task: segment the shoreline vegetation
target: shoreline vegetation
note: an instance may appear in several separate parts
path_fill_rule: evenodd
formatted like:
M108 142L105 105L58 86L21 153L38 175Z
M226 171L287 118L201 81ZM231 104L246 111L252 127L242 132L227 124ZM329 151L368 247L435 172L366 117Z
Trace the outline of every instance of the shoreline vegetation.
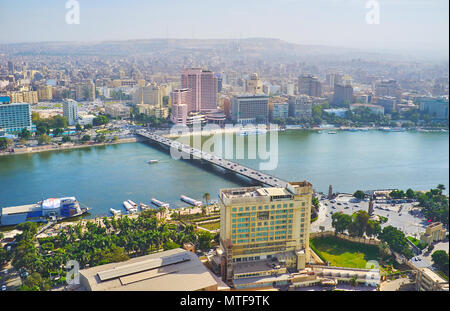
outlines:
M84 148L119 144L123 143L127 143L138 142L142 139L135 137L131 137L129 138L123 138L116 141L104 142L91 142L79 144L77 143L67 143L60 145L45 145L33 147L22 148L18 148L14 149L14 152L0 152L0 156L16 155L23 154L37 153L41 152L52 151L58 151L76 149Z

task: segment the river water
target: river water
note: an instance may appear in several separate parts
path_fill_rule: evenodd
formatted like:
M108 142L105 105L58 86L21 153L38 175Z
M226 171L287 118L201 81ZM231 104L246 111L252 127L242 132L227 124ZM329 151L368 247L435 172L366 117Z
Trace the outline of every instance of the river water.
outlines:
M175 160L167 153L146 143L126 143L114 145L0 157L0 207L34 203L44 198L68 196L75 196L83 204L92 208L92 215L106 215L110 208L122 209L122 202L127 199L148 204L153 197L169 203L174 207L186 206L178 199L182 193L200 201L205 192L210 193L211 199L216 200L220 188L246 186L246 181L236 176L219 174L211 167L201 167L188 160L182 161ZM364 190L392 188L426 190L441 183L449 187L449 138L447 133L383 132L376 131L360 132L338 132L334 135L307 131L292 130L278 133L278 162L276 168L268 173L290 181L310 181L316 191L327 192L331 183L335 192L353 192L358 189ZM240 159L236 161L254 168L259 168L259 160ZM149 159L159 159L158 164L146 164Z

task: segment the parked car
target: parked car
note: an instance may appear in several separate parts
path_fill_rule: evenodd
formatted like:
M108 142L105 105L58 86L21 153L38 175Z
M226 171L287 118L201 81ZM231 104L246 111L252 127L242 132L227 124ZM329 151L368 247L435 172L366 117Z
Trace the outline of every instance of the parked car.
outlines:
M2 291L6 291L7 287L6 289L6 285L2 285L1 290Z

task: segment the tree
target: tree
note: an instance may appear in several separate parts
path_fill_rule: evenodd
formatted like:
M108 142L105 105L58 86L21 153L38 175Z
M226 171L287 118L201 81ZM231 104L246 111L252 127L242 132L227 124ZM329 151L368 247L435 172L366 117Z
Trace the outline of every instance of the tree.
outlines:
M427 250L430 254L433 250L434 248L434 245L432 244L430 244L427 249Z
M394 190L389 193L389 195L390 197L396 199L404 198L405 196L405 194L403 190Z
M62 135L64 132L65 131L61 128L54 128L52 132L55 137Z
M41 274L37 273L38 272L34 272L26 278L23 282L23 283L19 288L19 290L24 291L47 291L51 288L50 287L49 281L42 277Z
M357 190L353 195L356 199L363 200L365 197L365 193L363 191L359 190Z
M381 231L381 226L377 221L373 220L369 220L367 224L366 231L366 235L369 237L373 236L377 236Z
M27 140L31 138L31 133L28 129L24 128L23 128L21 132L20 132L18 136L22 139Z
M449 272L449 254L443 250L438 250L433 253L431 257L435 265L448 276Z
M72 141L71 140L71 139L69 135L64 135L62 138L62 142L64 143Z
M439 184L437 187L437 189L441 190L440 191L440 194L442 194L442 192L446 189L444 185L443 184Z
M363 236L366 231L369 219L370 218L367 212L365 211L360 210L354 214L354 221L352 222L356 223L356 227L355 228L357 231L357 235L361 237Z
M203 198L204 198L206 202L206 206L208 206L208 202L210 198L210 194L208 193L204 193Z
M205 251L210 249L211 247L211 241L213 240L214 236L209 232L201 230L197 234L198 242L198 246L201 250Z
M97 117L93 119L93 124L94 126L98 126L106 124L109 122L109 118L107 116L103 115L101 115L97 116Z
M93 125L91 124L85 124L84 126L84 130L88 130L93 128Z
M38 136L38 144L41 145L45 145L50 143L51 139L48 135L44 134Z
M415 193L410 187L408 190L407 188L405 195L406 193L406 197L409 199L411 199L415 198Z
M338 233L344 233L344 231L348 230L350 225L352 222L352 217L349 215L341 213L334 213L332 216L332 227L335 228L335 232Z
M380 239L385 242L389 245L391 249L402 254L409 259L413 257L413 253L409 246L407 239L402 231L392 226L386 226L379 235Z
M98 134L97 136L96 134L95 140L96 142L100 142L101 143L105 141L106 140L106 136L102 134Z
M12 146L12 140L5 138L0 138L0 150L4 150L8 149L11 144Z
M383 242L378 245L379 252L379 257L382 259L384 259L391 256L392 254L392 253L389 248L388 244L384 242Z
M90 135L87 135L87 134L82 137L82 142L87 142L91 140L91 139Z
M82 131L82 127L78 122L76 125L76 131L78 132Z

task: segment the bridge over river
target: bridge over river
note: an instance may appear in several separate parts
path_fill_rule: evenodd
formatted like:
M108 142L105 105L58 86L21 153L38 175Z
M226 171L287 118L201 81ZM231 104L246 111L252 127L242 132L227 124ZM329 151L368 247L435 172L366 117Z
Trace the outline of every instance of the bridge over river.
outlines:
M137 130L136 134L147 139L152 143L158 144L162 146L168 147L168 149L173 148L177 149L182 154L182 158L187 158L188 155L190 159L199 160L203 162L207 162L213 165L223 168L225 172L230 172L247 178L263 185L286 188L288 183L288 182L272 175L265 173L259 171L226 159L221 158L209 153L197 149L190 146L167 138L147 130Z

